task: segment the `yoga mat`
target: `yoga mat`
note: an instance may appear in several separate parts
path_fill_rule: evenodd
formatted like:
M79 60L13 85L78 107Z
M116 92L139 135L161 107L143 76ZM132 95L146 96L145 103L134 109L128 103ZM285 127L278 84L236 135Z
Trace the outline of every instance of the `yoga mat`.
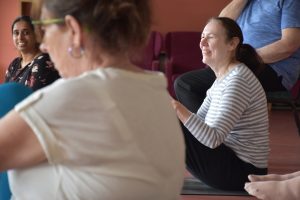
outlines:
M209 186L197 179L193 177L186 177L184 181L184 184L181 193L183 195L206 195L225 196L249 196L249 194L245 191L226 191L213 188Z
M0 84L0 118L2 117L15 107L15 105L24 99L33 92L32 91L31 89L21 84L17 83L6 83L4 84ZM10 200L11 196L11 192L9 186L7 174L4 170L3 172L0 172L0 200Z

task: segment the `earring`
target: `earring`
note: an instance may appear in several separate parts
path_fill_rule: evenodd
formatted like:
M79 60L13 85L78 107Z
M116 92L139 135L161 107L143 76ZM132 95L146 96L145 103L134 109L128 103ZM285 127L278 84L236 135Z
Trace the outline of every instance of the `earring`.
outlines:
M82 57L84 53L84 50L81 46L80 48L77 52L72 48L74 47L68 47L68 52L71 57L76 58L81 58Z

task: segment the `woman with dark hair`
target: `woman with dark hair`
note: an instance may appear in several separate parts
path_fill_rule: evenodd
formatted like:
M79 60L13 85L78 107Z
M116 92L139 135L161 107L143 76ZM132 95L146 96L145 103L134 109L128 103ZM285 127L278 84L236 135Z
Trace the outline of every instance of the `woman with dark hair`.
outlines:
M186 145L186 161L188 170L196 177L213 187L226 190L242 190L249 174L267 174L269 147L268 114L266 97L264 91L255 74L261 69L262 64L261 60L252 47L247 44L243 44L243 36L240 28L235 21L228 18L219 17L210 19L202 33L200 44L203 56L203 62L209 66L214 72L217 78L210 89L209 89L202 105L195 115L178 101L173 100L173 106L176 111L179 118L183 124L183 128Z
M20 52L20 57L15 58L10 64L6 72L5 78L5 82L17 82L29 87L34 91L50 84L60 77L53 64L50 59L48 54L40 51L39 47L34 30L34 26L29 16L20 16L15 19L12 25L11 30L12 30L13 42L16 48Z
M13 38L13 42L16 48L19 52L20 56L14 59L10 64L6 72L5 77L5 83L12 82L19 83L30 88L33 91L35 91L50 84L56 80L60 77L57 70L54 67L54 65L50 59L49 55L40 51L35 32L35 28L30 17L28 16L18 16L13 22L11 28ZM11 192L2 185L8 185L6 175L4 172L0 173L0 177L2 186L0 190L0 199L9 199L5 195ZM4 103L9 101L1 101L1 108L8 111L12 108L6 103ZM9 102L13 103L14 101Z

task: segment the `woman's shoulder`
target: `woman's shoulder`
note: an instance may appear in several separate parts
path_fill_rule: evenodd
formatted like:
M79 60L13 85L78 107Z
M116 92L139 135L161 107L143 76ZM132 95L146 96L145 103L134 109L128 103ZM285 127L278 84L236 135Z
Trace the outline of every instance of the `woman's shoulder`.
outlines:
M254 85L252 84L256 84L259 82L255 75L253 73L245 64L241 63L234 68L226 78L226 82L227 84L231 84L235 83L237 86L242 87L247 87L243 89L245 89Z
M49 54L45 53L42 53L38 55L34 60L39 61L51 61Z
M236 77L239 78L244 79L242 80L246 81L250 78L251 79L255 77L256 77L252 71L250 70L248 66L243 63L239 63L234 69L231 74Z
M263 89L257 77L245 64L241 63L241 64L237 66L233 74L232 72L232 77L230 81L231 83L234 82L235 82L237 87L239 87L244 90L253 91L257 92L258 90L262 92L263 92Z
M51 69L54 68L54 64L51 60L49 54L45 53L42 53L40 54L32 61L31 66L33 66L37 67L41 70L42 69L47 70L45 69L49 70L53 70Z
M12 73L17 70L20 66L21 62L21 58L19 57L17 57L13 59L9 65L7 69L8 72ZM11 76L10 74L9 76Z
M11 61L10 66L18 64L20 64L22 59L21 57L17 57L15 58Z

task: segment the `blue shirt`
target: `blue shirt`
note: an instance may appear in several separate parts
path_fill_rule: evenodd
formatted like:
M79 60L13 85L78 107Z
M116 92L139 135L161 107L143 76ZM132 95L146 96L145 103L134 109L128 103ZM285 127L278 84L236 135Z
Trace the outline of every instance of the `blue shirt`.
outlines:
M239 17L237 21L243 31L244 39L244 43L250 44L255 48L259 48L274 42L281 39L282 34L282 29L289 28L300 28L300 0L249 0L247 5ZM280 61L268 64L277 72L278 75L283 77L282 83L287 89L291 89L296 82L298 78L300 71L300 48L289 57Z

